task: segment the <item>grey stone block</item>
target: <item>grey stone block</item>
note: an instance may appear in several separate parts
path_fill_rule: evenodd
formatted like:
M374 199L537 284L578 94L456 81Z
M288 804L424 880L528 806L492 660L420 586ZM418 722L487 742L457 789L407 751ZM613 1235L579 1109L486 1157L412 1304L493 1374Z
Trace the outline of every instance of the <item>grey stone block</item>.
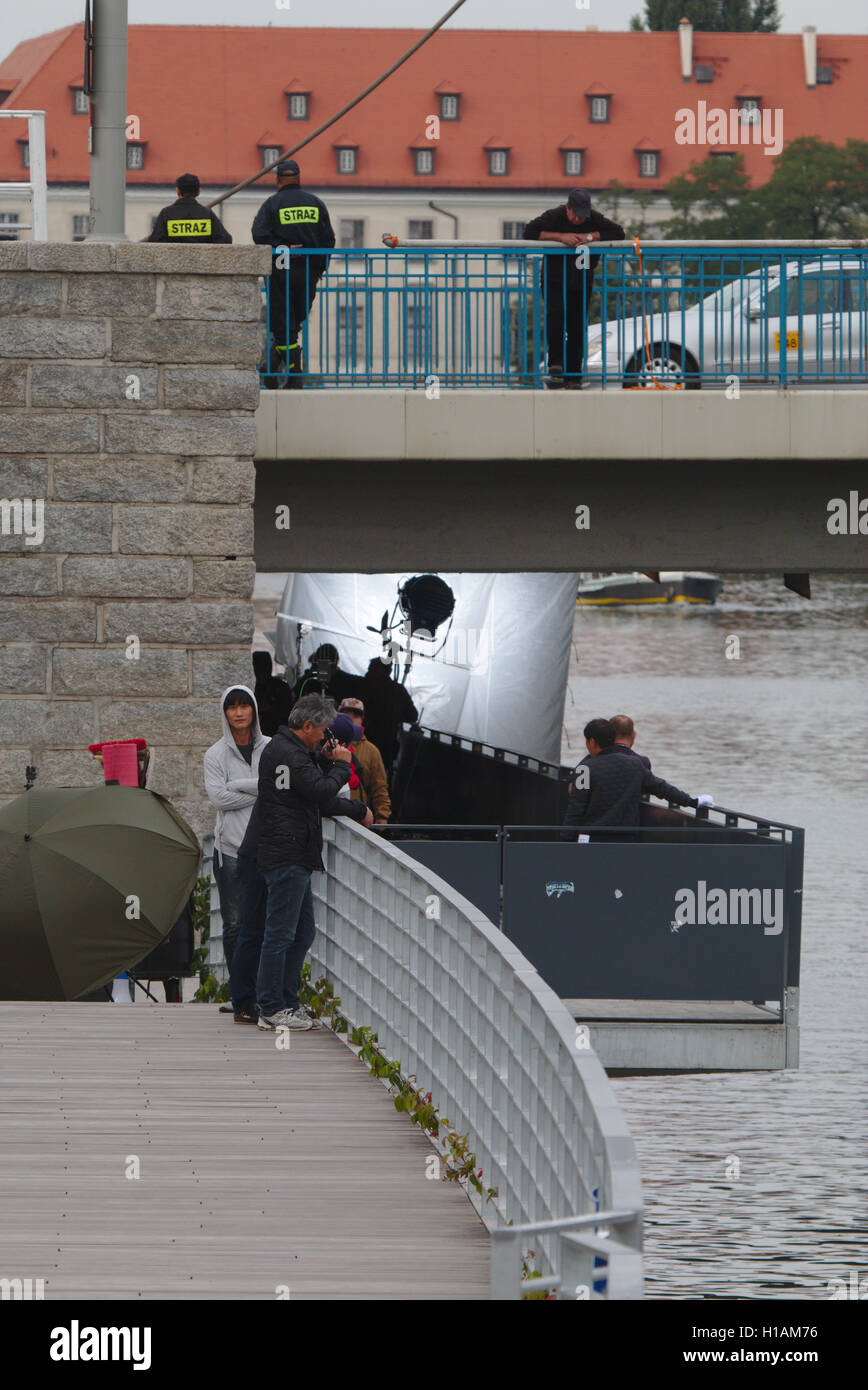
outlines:
M46 498L48 482L48 467L45 460L10 457L0 457L0 498Z
M128 659L125 645L110 648L84 649L59 648L54 650L52 662L52 689L55 696L79 695L84 696L111 695L115 697L153 695L167 696L185 696L188 691L187 651L151 649L143 645L138 659Z
M126 317L147 317L156 311L156 278L148 275L129 275L121 276L114 274L95 274L71 277L69 281L67 308L68 312L95 316Z
M111 551L112 529L111 507L107 504L86 503L65 505L49 502L44 507L44 539L40 546L25 546L22 536L0 536L0 551L15 550L25 554L29 551L39 554L71 553L76 554L101 554Z
M21 274L0 274L0 315L15 314L60 312L62 293L62 281L60 277L34 274L25 272Z
M165 277L161 284L158 313L160 318L211 320L225 320L234 322L259 321L262 297L258 280L241 278L189 276Z
M242 684L252 688L255 677L252 669L250 645L246 645L234 651L219 652L193 651L193 695L202 698L210 697L218 701L224 690L231 685Z
M97 416L62 410L54 413L41 413L17 411L0 415L0 451L28 453L99 452L99 426Z
M157 746L171 738L174 746L182 749L194 744L206 748L220 737L222 732L218 700L194 700L181 698L160 700L156 699L117 701L107 705L101 710L99 718L99 741L140 737Z
M164 402L167 409L256 410L260 396L259 376L255 370L243 371L226 368L194 368L188 369L165 367L163 373Z
M26 777L25 768L31 761L30 748L17 748L0 749L0 794L10 797L22 793L25 789ZM6 249L4 245L0 243L0 251Z
M252 459L200 458L192 461L192 475L188 494L189 500L204 503L253 503L255 488L255 467Z
M149 598L154 597L187 598L189 584L188 562L181 558L162 557L158 559L107 556L93 559L68 558L63 562L62 577L62 590L65 595L89 595L106 598L131 597Z
M132 413L157 404L157 370L138 367L109 367L82 365L37 363L32 367L31 402L33 406L68 406L79 409L102 406L126 409ZM138 390L138 399L130 398L127 393Z
M174 507L144 506L119 506L118 511L118 550L123 554L194 555L204 557L214 556L246 558L253 555L253 510L249 508L187 505Z
M37 786L56 787L82 787L103 785L104 776L101 764L85 749L62 751L47 748L41 752L37 765L38 769ZM97 742L94 738L88 742Z
M187 489L187 471L184 462L178 459L106 459L94 458L85 460L61 460L54 463L53 490L56 499L74 501L135 502L144 497L154 503L169 503L181 501L185 497Z
M11 243L0 243L0 271L5 272L15 271L21 269L26 269L28 244L23 242L13 242Z
M0 363L0 405L9 406L24 406L26 401L26 366L12 363Z
M150 744L151 762L147 776L147 788L173 800L186 797L191 792L187 752L173 747L160 747Z
M225 560L198 560L193 562L193 596L198 599L213 597L229 597L244 601L252 599L256 570L255 561L246 559L233 561Z
M241 324L213 323L207 325L184 321L141 321L115 320L112 324L111 360L116 362L221 363L251 368L258 364L263 349L263 335L259 324ZM8 356L22 355L17 351L4 354Z
M81 600L36 601L23 606L19 600L0 598L0 641L43 641L50 642L73 641L90 642L96 640L96 609L94 603Z
M251 603L181 601L177 602L117 602L106 605L105 640L109 642L124 642L129 634L136 634L143 646L147 643L169 643L191 645L218 645L250 643L253 633L253 608Z
M44 271L89 273L111 271L115 264L115 246L111 244L89 243L43 243L29 242L27 246L27 266L32 271Z
M0 596L52 596L58 594L57 563L55 556L30 553L17 558L1 557L0 562ZM21 620L24 626L28 620L28 610L26 605L22 605ZM4 544L8 538L3 537Z
M247 455L252 459L256 443L255 425L252 417L196 415L181 416L166 412L150 412L145 420L129 411L121 415L107 414L105 418L105 448L108 453L154 452L160 454L174 453L188 455L215 453Z
M271 248L252 245L210 245L199 247L191 245L172 246L164 243L117 244L116 269L122 273L157 273L167 275L259 276L269 274L272 260Z
M198 836L201 842L206 836L213 834L216 814L215 809L203 794L201 799L177 800L173 802L174 808L184 819Z
M78 749L96 741L94 708L89 702L34 698L30 699L0 698L0 745L28 746L33 754L41 744L56 748Z
M0 650L0 691L5 693L28 694L45 693L47 677L47 648L15 643L6 643Z
M104 323L81 320L40 319L17 316L6 320L0 340L0 357L13 358L83 358L100 359L106 356L106 329Z

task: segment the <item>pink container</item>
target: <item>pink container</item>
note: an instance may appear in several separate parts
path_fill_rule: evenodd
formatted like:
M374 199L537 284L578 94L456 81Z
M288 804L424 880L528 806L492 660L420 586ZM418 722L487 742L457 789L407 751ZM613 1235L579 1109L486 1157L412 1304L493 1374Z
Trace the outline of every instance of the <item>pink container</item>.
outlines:
M137 752L137 744L135 740L103 743L102 748L105 782L117 781L120 785L139 787Z

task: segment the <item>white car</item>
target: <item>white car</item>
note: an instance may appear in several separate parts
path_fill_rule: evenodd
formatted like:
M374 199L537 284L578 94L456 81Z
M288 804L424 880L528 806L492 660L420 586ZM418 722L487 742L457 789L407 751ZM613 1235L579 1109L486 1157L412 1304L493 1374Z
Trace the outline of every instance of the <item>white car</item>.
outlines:
M657 278L646 280L647 313L613 320L588 327L588 377L619 379L624 386L651 386L653 378L668 386L683 383L689 389L699 389L706 374L723 381L729 373L755 379L817 380L825 378L864 379L868 376L868 259L834 258L810 262L792 261L786 264L784 322L782 327L780 263L771 264L733 281L690 307L684 307L676 281Z

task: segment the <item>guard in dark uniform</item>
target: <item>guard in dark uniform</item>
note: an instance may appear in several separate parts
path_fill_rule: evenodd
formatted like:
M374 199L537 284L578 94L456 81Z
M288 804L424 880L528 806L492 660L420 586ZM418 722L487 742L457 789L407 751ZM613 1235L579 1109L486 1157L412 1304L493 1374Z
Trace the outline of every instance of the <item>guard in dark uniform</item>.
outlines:
M152 242L175 244L182 243L232 243L232 238L214 211L197 202L201 184L196 174L186 173L179 177L176 184L178 198L176 202L162 209L157 216L152 232L146 240Z
M581 389L586 321L593 287L593 279L599 256L590 256L588 267L583 270L577 268L574 255L543 257L542 281L546 307L546 329L549 376L546 384L551 390L566 386L573 389ZM559 242L570 248L577 248L598 241L621 241L626 237L623 228L592 209L590 196L585 190L575 189L570 192L566 203L550 209L528 223L524 231L525 239Z
M262 204L253 223L252 239L256 243L284 249L284 256L274 255L269 288L269 345L268 368L270 375L263 378L263 385L273 390L283 385L298 387L302 385L301 345L299 335L314 299L318 283L327 266L327 256L292 256L293 248L334 248L335 237L326 206L320 199L300 186L300 170L296 160L285 160L276 166L277 191Z

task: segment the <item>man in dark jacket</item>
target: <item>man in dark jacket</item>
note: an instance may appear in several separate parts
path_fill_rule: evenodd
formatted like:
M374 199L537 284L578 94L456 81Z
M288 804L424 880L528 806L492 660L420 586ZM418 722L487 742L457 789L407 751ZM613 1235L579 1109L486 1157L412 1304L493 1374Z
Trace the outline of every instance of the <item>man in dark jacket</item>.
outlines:
M255 675L254 695L256 699L260 726L263 733L272 737L281 725L285 724L293 703L292 690L287 682L273 674L273 665L270 653L263 650L252 652L252 663Z
M577 389L581 387L587 314L593 287L593 276L600 257L591 255L586 269L578 270L575 255L550 254L543 257L542 281L546 308L546 330L549 374L547 384L551 388L567 387ZM569 248L579 248L597 241L621 241L626 237L623 228L592 210L590 196L583 189L572 189L566 203L550 209L528 223L524 231L525 239L560 243Z
M568 828L586 826L639 826L642 796L652 795L681 806L697 807L714 804L710 796L693 797L656 776L645 768L638 757L620 756L615 752L615 729L609 719L594 719L585 726L584 736L591 759L579 768L570 795L561 839L574 839Z
M279 729L263 751L259 769L259 792L256 809L257 866L268 890L256 987L260 1028L271 1032L279 1028L307 1029L312 1021L299 1006L298 990L302 964L315 934L311 873L322 870L322 815L345 815L368 827L374 822L367 805L338 794L350 777L351 750L343 745L319 751L328 725L335 717L334 703L314 694L295 703L287 723ZM233 963L233 989L244 993L244 986ZM247 933L244 921L236 956ZM241 850L249 852L250 844L246 841Z
M147 240L151 242L176 244L191 243L205 244L214 243L232 243L232 238L215 212L197 201L200 190L200 182L195 174L185 173L178 178L176 188L178 197L176 202L163 208L157 215L152 232Z
M615 731L615 751L623 755L639 759L649 772L651 769L651 762L649 758L641 753L637 753L633 746L636 736L635 726L632 719L625 715L611 716L610 721Z
M365 735L380 752L388 776L391 772L397 748L398 735L403 724L415 724L418 719L418 712L406 687L393 680L390 671L390 661L385 662L379 656L370 661L366 675L361 680L359 693L365 709Z
M255 243L283 249L283 254L274 255L269 288L269 309L269 373L262 383L272 390L286 384L301 384L302 367L299 334L312 305L318 283L326 268L327 256L292 255L292 250L335 247L335 237L326 206L320 199L300 186L300 171L296 160L286 160L276 166L277 191L262 204L253 222L252 236ZM299 377L298 383L289 383L286 372Z

